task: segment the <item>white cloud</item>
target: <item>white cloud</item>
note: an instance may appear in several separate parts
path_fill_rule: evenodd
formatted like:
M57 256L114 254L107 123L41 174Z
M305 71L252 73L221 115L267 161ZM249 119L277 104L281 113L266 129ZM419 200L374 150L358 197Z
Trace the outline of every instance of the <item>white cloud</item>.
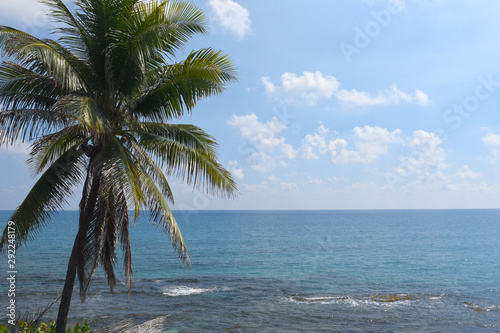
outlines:
M375 161L378 157L387 153L389 144L398 142L402 142L402 138L400 137L401 131L398 129L390 133L387 129L376 126L355 127L353 131L354 132L353 143L356 150L348 150L348 144L346 140L341 138L329 139L330 135L328 130L321 124L317 132L311 135L307 135L302 142L300 150L302 159L317 159L321 155L327 154L334 164L348 164L357 163L366 164Z
M350 180L349 179L343 176L335 177L330 177L326 179L323 179L318 177L314 177L308 176L307 184L322 185L328 183L334 183L347 182ZM330 186L328 186L328 188L333 188Z
M427 105L429 102L429 96L420 90L415 90L414 94L409 94L402 91L397 88L396 84L393 84L390 89L388 89L373 96L366 92L360 92L354 89L350 91L346 90L341 90L336 93L338 100L345 103L360 106L368 106L383 105L398 104L401 102L416 102L422 105Z
M239 168L231 170L231 172L235 179L242 180L244 179L244 173L242 168Z
M500 164L500 150L498 149L494 149L490 152L492 153L487 157L487 159L491 164Z
M329 179L330 181L335 182L345 182L349 181L349 179L343 176L339 176L341 177L333 177Z
M292 182L291 183L283 181L278 177L274 175L270 175L264 180L257 184L244 184L244 188L246 191L258 193L259 192L263 194L269 194L271 190L271 192L275 193L279 193L288 192L297 193L299 189L297 184Z
M357 194L358 198L361 194L366 195L366 193L373 192L378 190L378 186L372 182L366 183L361 183L357 182L359 183L354 183L346 186L338 192L344 194Z
M415 96L414 98L418 103L422 105L426 105L429 104L430 100L427 94L420 90L415 90Z
M474 179L479 178L483 175L481 173L472 171L467 165L463 165L460 169L457 170L457 176L463 179Z
M269 77L265 76L261 78L261 81L267 93L272 94L276 93L277 88L271 81Z
M266 76L261 78L261 80L267 93L278 97L283 99L285 103L292 103L299 100L307 104L312 105L316 104L319 100L326 99L330 99L338 89L339 84L335 77L328 75L325 78L322 73L318 71L314 72L304 72L302 76L298 76L294 73L284 73L281 77L281 86L277 86L271 82L270 78Z
M231 172L235 178L235 179L242 180L244 179L244 172L242 168L239 168L231 170Z
M281 190L289 192L298 192L298 186L294 183L289 183L283 182L279 184L281 185L280 186Z
M320 178L314 178L310 176L308 176L308 182L306 183L311 184L321 185L324 184L324 180Z
M272 151L282 143L284 139L283 137L278 138L277 135L287 128L286 125L279 121L278 118L274 117L269 121L265 123L260 122L254 113L246 115L240 116L233 115L228 122L231 125L239 128L241 136L244 139L251 140L256 146L257 150Z
M383 104L387 103L387 99L383 96L379 94L378 96L371 96L366 92L360 92L354 89L350 91L346 90L342 90L337 92L336 96L338 100L347 104L359 105L366 106L371 106Z
M272 183L278 183L280 182L280 178L279 178L274 175L270 175L267 179Z
M253 192L255 193L264 192L262 191L267 192L268 188L268 183L265 181L258 184L245 184L243 185L244 189L248 192Z
M409 156L403 156L401 159L403 166L392 169L394 173L401 176L407 176L413 174L421 174L426 169L443 169L448 167L445 162L445 154L444 150L441 146L442 142L440 138L434 135L434 133L421 130L413 131L413 137L407 145L412 148L412 154Z
M500 162L500 150L496 148L500 146L500 135L491 133L486 135L482 138L483 143L488 146L494 147L491 152L487 159L490 163L495 164L499 164Z
M248 161L251 165L252 169L253 169L260 172L265 172L270 171L276 167L276 163L274 159L269 155L261 151L252 154L248 159Z
M440 171L435 172L425 172L419 175L418 179L402 187L403 192L412 193L425 193L434 192L451 191L455 191L459 188L455 185L454 185L450 176L446 175Z
M335 98L340 102L350 105L363 106L368 106L398 104L401 102L416 102L422 105L427 105L430 101L428 95L420 90L415 90L412 94L403 92L397 88L396 84L385 90L374 95L364 91L339 89L340 84L336 78L330 75L325 76L319 71L314 72L305 72L300 76L294 73L284 73L281 77L281 85L275 85L268 76L260 78L266 92L270 95L278 98L284 103L292 104L295 103L302 103L313 106L321 100L327 100Z
M295 151L291 145L286 143L286 139L282 136L277 135L288 128L275 117L265 123L260 122L255 114L249 114L241 116L233 115L228 122L231 125L239 128L241 137L254 147L257 151L253 153L248 160L250 162L253 169L263 172L271 170L278 166L283 167L287 165L287 161L295 159L297 155L297 151Z
M234 1L230 0L209 0L208 4L213 10L217 22L222 28L226 29L237 36L240 39L242 39L251 32L251 21L249 17L249 12L246 8Z
M242 168L238 168L238 163L235 159L234 161L230 161L228 164L228 170L231 172L235 179L242 180L244 179L244 171Z
M357 127L354 128L355 138L355 145L358 149L358 150L370 155L374 159L381 155L388 153L388 146L390 143L401 142L400 136L401 132L398 128L392 132L390 132L386 129L376 126L364 126L363 128Z
M500 135L491 133L482 138L483 143L489 146L499 147L500 145Z
M313 151L314 149L312 145L305 145L301 147L301 153L300 157L303 159L308 160L319 159L319 156Z
M326 143L328 133L328 129L324 127L324 126L321 122L319 127L317 133L311 134L306 135L304 139L303 138L303 143L301 149L301 158L308 160L314 159L318 159L320 157L313 151L316 150L323 155L327 149L327 141Z

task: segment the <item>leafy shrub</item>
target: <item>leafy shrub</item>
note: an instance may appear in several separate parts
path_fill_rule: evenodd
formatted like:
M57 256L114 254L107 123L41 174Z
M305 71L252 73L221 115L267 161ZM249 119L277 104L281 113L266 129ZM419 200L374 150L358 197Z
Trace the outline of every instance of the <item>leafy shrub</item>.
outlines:
M40 323L37 327L24 321L19 321L17 326L19 327L17 332L22 333L55 333L55 322L48 324L44 322ZM86 321L83 325L77 324L74 325L73 330L69 329L66 330L66 333L91 333L90 328ZM0 333L7 333L8 329L7 325L0 325Z

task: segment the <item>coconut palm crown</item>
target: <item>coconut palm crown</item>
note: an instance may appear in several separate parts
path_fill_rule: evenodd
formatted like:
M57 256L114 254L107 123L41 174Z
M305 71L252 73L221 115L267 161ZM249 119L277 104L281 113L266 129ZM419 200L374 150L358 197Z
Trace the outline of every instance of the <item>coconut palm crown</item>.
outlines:
M55 24L54 32L58 40L41 39L7 26L0 26L0 48L4 60L0 65L0 145L8 145L20 140L32 143L27 165L39 179L11 217L16 227L16 241L18 246L26 244L49 222L53 214L64 207L76 187L82 190L78 230L71 255L61 309L69 292L70 300L76 273L80 286L80 298L84 300L97 267L102 265L112 290L116 282L114 267L118 245L123 252L125 276L130 292L132 277L132 266L128 226L137 219L141 210L149 212L151 221L162 227L183 262L189 264L187 249L169 205L175 201L167 178L178 177L195 188L219 197L233 197L238 189L230 174L218 161L216 140L197 126L172 123L192 110L200 99L221 93L228 82L235 80L235 71L229 58L219 51L209 48L188 52L183 61L175 58L194 34L206 34L203 13L189 3L175 1L103 0L77 0L72 11L60 0L45 0ZM0 240L0 249L5 250L9 235L6 228ZM58 329L63 329L58 319Z

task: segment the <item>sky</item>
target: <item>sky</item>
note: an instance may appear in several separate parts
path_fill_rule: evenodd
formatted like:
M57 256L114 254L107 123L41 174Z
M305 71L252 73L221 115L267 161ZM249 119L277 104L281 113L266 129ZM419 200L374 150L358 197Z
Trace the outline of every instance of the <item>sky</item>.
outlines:
M238 81L230 83L223 94L201 101L190 115L179 121L200 126L216 138L220 146L220 161L233 175L239 186L239 194L235 200L222 200L194 191L176 179L170 179L176 201L173 209L390 209L500 208L500 19L500 2L484 0L196 0L191 2L204 11L210 35L194 37L185 51L211 46L229 55L238 71ZM25 143L18 146L0 147L0 209L12 209L18 206L36 180L30 173L25 163L29 145ZM40 37L48 37L49 22L41 5L32 0L0 0L0 24L13 26ZM75 196L69 199L68 209L77 209L79 189L75 189Z

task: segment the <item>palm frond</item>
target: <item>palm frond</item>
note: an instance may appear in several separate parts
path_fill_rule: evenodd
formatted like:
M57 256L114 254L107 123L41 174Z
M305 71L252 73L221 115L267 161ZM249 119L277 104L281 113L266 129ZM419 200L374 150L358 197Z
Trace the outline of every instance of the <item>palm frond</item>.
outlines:
M69 150L58 158L40 177L28 194L22 203L16 210L10 219L16 223L16 241L20 247L33 239L41 228L45 226L50 220L51 216L63 207L66 203L67 198L72 194L74 186L80 182L82 178L83 160L74 146L74 149ZM3 233L0 242L0 251L3 250L4 246L8 241L6 228Z
M147 138L148 135L159 136L170 139L180 144L193 149L199 149L204 151L213 156L217 156L218 145L214 137L208 134L202 129L196 126L189 124L176 124L164 123L146 122L142 121L136 127L135 125L131 126L131 130L135 132L140 138Z
M50 16L56 24L57 28L54 29L54 32L61 35L60 40L63 44L68 46L72 52L79 56L82 59L86 57L87 46L91 45L91 39L86 30L85 23L80 20L72 14L68 7L60 0L45 0L40 1L52 11Z
M205 18L203 12L193 5L183 1L158 1L144 2L140 3L135 7L137 16L146 16L145 22L151 22L154 24L149 24L150 28L146 30L147 32L154 30L164 37L163 42L156 47L164 52L171 52L171 56L175 56L175 51L181 50L194 34L207 34L205 23ZM137 34L140 36L144 34Z
M107 203L105 218L105 224L103 230L103 237L102 248L100 254L100 262L103 267L111 291L112 293L116 284L116 275L115 277L114 267L116 259L116 249L119 227L119 217L116 213L117 203L113 189L109 188L105 199Z
M0 64L0 104L2 104L4 109L22 109L24 108L49 110L52 105L56 102L57 98L64 94L57 82L52 78L34 71L12 62L5 61Z
M200 129L194 126L183 126L177 128L184 130L177 133L173 131L165 133L166 135L147 133L142 133L141 138L139 143L145 150L154 155L159 157L164 163L165 170L168 175L173 175L182 179L196 188L205 190L207 194L223 197L233 197L237 192L237 186L231 175L217 160L216 150L217 146L215 142ZM194 129L189 133L188 129ZM159 124L157 129L162 127ZM177 127L172 124L172 128Z
M116 283L116 278L114 268L116 257L116 246L119 237L125 257L125 266L124 266L129 293L131 292L131 268L130 245L128 237L129 217L128 207L126 198L123 192L123 188L121 187L107 187L107 193L99 200L105 200L107 204L105 219L105 225L103 229L102 248L100 255L100 261L108 280L108 284L112 293Z
M133 64L142 68L150 63L155 64L159 61L162 61L162 56L166 55L174 60L176 51L183 48L193 34L199 33L206 34L206 29L204 25L204 17L202 12L194 6L185 2L173 1L145 1L136 3L132 10L125 17L125 29L116 38L121 41L127 52L127 63L131 65Z
M105 153L108 158L106 174L108 173L108 181L113 184L109 186L124 186L123 191L125 195L127 202L131 202L134 206L135 216L136 220L139 215L141 205L145 203L145 198L141 188L141 171L139 164L132 154L116 137L112 137L106 150Z
M69 52L65 50L61 53L62 47L57 42L50 40L42 40L16 29L5 26L0 26L0 50L3 50L5 56L10 59L13 59L20 64L35 70L40 73L46 73L47 77L51 77L59 84L61 88L67 92L86 91L86 86L78 72L72 65L75 64L76 57L71 57L68 62L64 55L69 56Z
M19 110L9 110L0 112L0 145L11 144L19 140L24 141L28 140L30 141L42 135L45 135L56 129L60 128L65 124L65 120L58 117L52 113L45 110L35 109L21 109Z
M174 65L165 66L150 73L149 78L145 85L141 87L136 97L129 105L130 112L156 122L164 122L182 116L186 111L190 112L201 98L221 93L229 81L235 80L235 71L229 58L220 52L209 49L203 49L196 52L191 52L185 61Z
M64 114L74 122L78 123L89 132L98 139L101 139L111 132L109 121L97 102L93 98L84 96L73 95L69 95L59 99L54 105L53 108L54 112Z
M60 131L42 137L34 142L31 148L30 158L28 160L28 164L35 175L43 171L43 169L69 150L78 147L88 140L86 137L87 132L77 125L73 125L64 128Z
M71 92L78 92L82 94L89 94L93 89L93 84L92 82L95 78L92 71L89 67L84 55L80 59L74 52L74 47L68 49L59 43L53 40L46 40L46 43L54 49L66 62L66 70L71 72L71 75L77 76L72 80L78 80L79 84L81 85L81 89L71 89L71 85L61 85L64 87L68 86L71 90ZM61 84L61 80L57 76L53 78L56 79L59 84ZM84 53L84 49L80 51ZM76 84L73 88L77 88Z
M154 181L160 188L163 195L166 198L172 203L174 203L174 197L172 191L168 182L164 174L162 169L158 166L151 156L135 141L133 137L129 139L129 143L132 149L134 155L138 161L143 167L145 172L147 172Z
M129 217L128 206L126 198L123 192L122 186L121 185L113 190L117 192L114 197L115 198L115 202L113 210L114 216L116 222L117 230L117 237L120 241L122 250L124 254L124 269L128 288L129 298L131 293L132 273L132 265L130 248L129 231ZM116 237L115 239L115 247L116 245Z
M105 226L106 202L104 195L105 191L101 187L105 182L100 171L101 164L97 153L91 159L80 202L80 213L78 237L78 249L77 272L80 285L80 297L82 302L85 300L89 287L98 265L102 248L103 236L103 230Z
M162 228L171 241L173 246L182 262L190 265L190 261L186 245L174 216L163 195L156 185L152 178L147 173L143 168L142 177L142 187L147 199L145 208L149 213L153 223L163 226Z
M132 262L130 242L129 227L129 215L124 195L123 198L125 205L120 209L124 212L121 213L122 222L119 224L120 228L120 240L121 246L123 253L123 265L126 278L126 283L128 287L128 296L130 297L131 293L132 275Z

